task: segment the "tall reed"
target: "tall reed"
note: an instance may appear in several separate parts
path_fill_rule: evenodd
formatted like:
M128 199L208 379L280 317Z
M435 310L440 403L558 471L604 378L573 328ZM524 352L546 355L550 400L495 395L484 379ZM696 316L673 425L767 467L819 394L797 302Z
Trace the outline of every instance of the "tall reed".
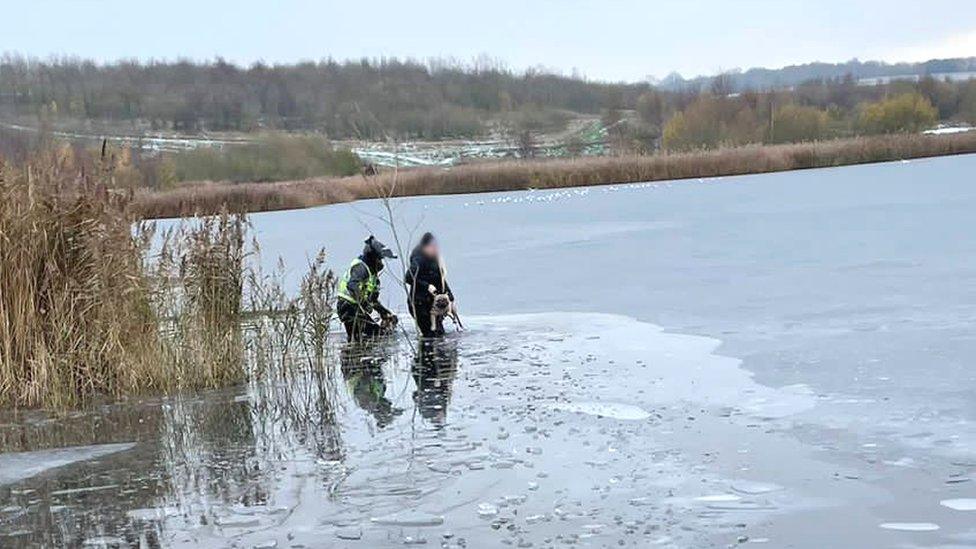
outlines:
M69 406L96 394L121 395L137 387L153 387L166 384L166 375L156 363L159 347L156 319L150 299L150 285L143 270L148 241L132 231L133 212L129 207L129 197L112 192L96 178L74 172L61 152L48 150L26 166L0 166L0 404Z
M21 165L0 164L0 406L72 407L95 398L221 386L264 374L264 365L306 355L321 360L330 328L335 281L321 254L305 277L299 295L287 296L281 283L255 274L258 261L250 256L257 248L247 244L248 222L243 216L226 213L187 221L164 235L156 235L153 225L138 222L131 194L110 188L111 171L100 166L79 170L63 151L43 151ZM262 344L271 339L278 343L273 349Z

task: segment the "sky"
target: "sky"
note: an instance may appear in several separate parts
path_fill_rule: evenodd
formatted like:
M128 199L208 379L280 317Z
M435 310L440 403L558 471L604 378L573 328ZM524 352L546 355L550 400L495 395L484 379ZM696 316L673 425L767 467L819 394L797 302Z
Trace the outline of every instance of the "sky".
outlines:
M755 66L776 67L813 61L839 62L849 60L919 61L939 57L976 56L976 2L969 0L584 0L429 0L367 0L337 2L305 0L165 0L157 3L123 0L0 0L0 52L42 57L68 55L107 61L122 59L212 59L218 56L242 64L390 56L419 59L441 57L469 61L479 56L494 57L517 71L536 66L607 81L635 81L676 71L687 77Z

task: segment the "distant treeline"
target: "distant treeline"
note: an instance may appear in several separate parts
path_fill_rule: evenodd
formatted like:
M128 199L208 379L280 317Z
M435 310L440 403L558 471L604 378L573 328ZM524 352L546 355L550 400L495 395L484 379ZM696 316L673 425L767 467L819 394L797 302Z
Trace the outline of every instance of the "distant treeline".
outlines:
M705 88L671 91L645 83L611 84L537 71L517 73L495 63L414 62L391 59L242 67L224 62L119 62L105 65L81 60L38 61L10 55L0 58L0 118L29 119L41 129L82 123L82 133L94 133L88 126L95 124L131 131L226 132L260 132L266 136L251 148L172 155L164 160L173 170L151 181L180 181L190 179L271 180L354 173L358 168L348 151L328 147L328 139L388 140L466 138L501 132L516 144L521 159L537 154L537 133L550 132L550 141L558 136L569 156L579 155L597 138L603 151L619 154L647 154L660 150L685 151L761 143L790 143L927 130L940 122L976 124L976 81L929 77L859 85L855 74L809 80L791 87L739 92L733 74L718 75ZM33 145L0 131L0 157L23 156ZM580 115L600 118L599 131L589 135L576 129L560 134L552 133ZM930 63L930 69L966 69L968 61ZM282 131L309 137L281 141L266 138Z
M962 58L936 59L918 63L896 63L892 64L875 61L862 62L856 59L843 63L825 63L819 62L788 66L779 69L753 68L744 71L731 71L718 76L703 76L685 80L680 74L672 73L658 83L660 88L672 91L689 90L703 90L709 88L716 79L725 78L735 91L762 90L791 87L814 80L842 79L848 76L855 80L915 76L922 78L926 76L976 72L976 57Z
M392 59L337 62L332 60L273 66L260 63L244 68L219 60L212 62L122 62L103 64L73 59L42 61L9 55L0 58L0 114L37 115L93 120L138 122L156 130L211 131L299 130L321 132L332 138L382 139L387 137L428 138L463 137L483 134L487 118L516 124L560 118L539 114L540 110L599 114L612 100L632 105L649 84L607 84L534 71L515 73L495 64L469 66L441 61L425 63Z

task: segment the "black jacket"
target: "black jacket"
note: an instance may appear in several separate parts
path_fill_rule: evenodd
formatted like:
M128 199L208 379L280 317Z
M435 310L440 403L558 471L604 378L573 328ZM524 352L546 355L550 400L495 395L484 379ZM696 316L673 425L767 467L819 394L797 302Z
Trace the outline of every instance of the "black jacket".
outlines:
M437 260L427 257L421 250L421 246L417 246L412 252L410 258L410 265L404 279L406 283L410 285L411 299L416 304L432 304L433 298L428 289L428 285L433 285L438 294L446 293L453 302L454 296L446 280L442 277L442 273Z

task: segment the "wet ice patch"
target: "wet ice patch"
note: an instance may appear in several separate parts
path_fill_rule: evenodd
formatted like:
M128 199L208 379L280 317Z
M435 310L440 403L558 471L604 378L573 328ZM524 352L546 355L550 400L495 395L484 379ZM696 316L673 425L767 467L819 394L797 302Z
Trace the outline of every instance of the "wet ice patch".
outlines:
M777 491L782 489L782 487L776 484L763 482L740 480L732 482L732 489L737 492L749 495L757 495Z
M955 499L947 499L940 501L940 505L941 505L950 509L960 511L976 511L976 498L957 498Z
M574 413L578 413L627 421L637 421L644 420L650 417L650 413L643 409L637 406L627 404L608 402L572 402L568 403L558 403L551 405L551 408L556 410Z
M16 482L38 475L49 470L79 462L90 460L130 449L136 445L133 443L123 443L73 447L27 452L0 454L0 485Z
M715 494L713 495L707 495L694 498L695 501L707 503L728 502L737 502L742 498L733 494Z
M535 337L540 354L552 358L569 355L588 358L586 364L573 367L593 371L618 372L618 376L609 375L606 383L586 387L592 401L556 404L552 406L574 406L571 410L597 414L649 415L648 409L680 402L694 402L709 406L719 407L761 418L782 418L813 408L817 397L809 387L802 385L773 388L754 382L751 372L742 368L740 359L714 354L722 341L708 337L665 332L662 327L620 315L584 313L544 313L537 314L483 317L472 317L469 323L473 329L494 332L514 331ZM633 395L639 387L642 408L620 408L623 404L611 404L623 394Z
M906 531L915 532L926 532L939 530L940 527L937 524L924 522L894 522L890 523L883 523L879 524L880 528L888 530Z

